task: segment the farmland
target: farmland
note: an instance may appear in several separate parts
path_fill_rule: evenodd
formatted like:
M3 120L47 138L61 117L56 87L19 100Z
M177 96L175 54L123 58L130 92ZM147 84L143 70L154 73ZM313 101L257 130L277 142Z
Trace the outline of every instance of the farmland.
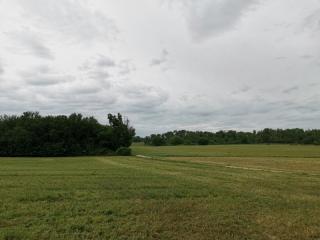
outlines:
M245 145L150 147L136 144L133 148L133 153L145 157L83 157L49 158L0 158L0 239L232 239L320 239L320 147L314 146L286 145Z

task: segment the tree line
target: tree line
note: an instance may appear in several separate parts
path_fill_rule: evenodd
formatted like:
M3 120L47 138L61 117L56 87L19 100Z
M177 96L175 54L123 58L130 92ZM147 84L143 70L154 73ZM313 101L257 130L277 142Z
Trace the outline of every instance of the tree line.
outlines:
M260 131L247 132L237 131L220 131L216 132L194 131L188 131L184 130L167 132L162 134L153 134L144 138L136 136L133 141L139 142L137 141L143 142L147 145L159 146L168 145L197 145L220 144L262 144L260 143L271 144L275 143L282 144L309 144L320 145L320 130L306 130L297 128L293 129L273 129L267 128Z
M127 155L131 153L128 147L132 144L132 139L135 134L135 129L129 125L129 120L124 120L121 114L114 115L108 114L108 118L109 124L103 125L98 122L94 117L85 117L80 114L75 113L68 116L63 115L55 116L42 116L37 112L26 112L19 116L13 115L4 115L0 116L0 156L62 156L85 155L100 155L113 154L117 153L123 155Z

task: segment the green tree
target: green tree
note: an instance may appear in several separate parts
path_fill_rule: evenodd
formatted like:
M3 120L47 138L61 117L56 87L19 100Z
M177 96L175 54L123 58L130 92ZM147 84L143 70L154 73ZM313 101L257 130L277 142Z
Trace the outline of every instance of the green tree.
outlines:
M113 150L115 150L122 146L125 147L129 147L132 143L132 138L134 137L135 133L135 129L129 125L129 119L123 120L122 116L119 112L117 115L108 114L108 116L109 124L112 129L112 138L114 139L111 144Z
M180 145L184 143L183 138L182 138L178 136L173 136L175 137L170 138L170 144L173 145Z
M205 138L200 138L198 142L199 145L208 145L209 144L209 140Z
M161 146L166 145L166 142L164 138L160 135L153 135L155 136L151 136L151 145L156 146Z

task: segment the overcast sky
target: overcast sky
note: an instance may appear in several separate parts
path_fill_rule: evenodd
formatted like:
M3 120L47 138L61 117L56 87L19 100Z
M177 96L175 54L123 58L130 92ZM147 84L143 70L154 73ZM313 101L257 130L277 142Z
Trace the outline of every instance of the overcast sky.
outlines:
M96 117L105 124L107 113L121 112L131 120L139 135L143 135L177 129L202 130L216 131L221 129L250 130L268 127L277 128L320 128L320 0L136 0L0 0L0 114L15 114L27 111L38 111L42 114L66 114L77 112Z

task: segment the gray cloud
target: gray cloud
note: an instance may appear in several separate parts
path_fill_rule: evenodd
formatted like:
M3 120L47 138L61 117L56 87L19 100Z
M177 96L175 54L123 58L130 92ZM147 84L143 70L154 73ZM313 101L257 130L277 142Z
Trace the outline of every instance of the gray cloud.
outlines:
M134 112L138 111L143 112L156 111L163 104L167 101L169 97L167 92L166 92L161 89L149 86L147 86L132 84L134 85L131 85L121 86L120 89L125 100L125 104L127 105L127 111Z
M41 0L32 0L26 1L22 0L18 0L19 4L23 7L25 16L28 16L32 21L34 25L44 30L44 31L49 30L53 31L57 34L61 34L65 37L67 36L75 40L80 41L92 42L97 39L102 39L106 40L114 38L118 31L113 21L102 13L98 9L94 10L90 9L90 4L83 1L64 0L63 3L58 1L52 0L43 1ZM65 42L67 39L63 39Z
M165 49L163 49L161 54L160 58L156 58L152 59L150 64L151 66L155 66L160 65L166 62L167 60L168 54L169 54L167 50Z
M19 31L21 32L18 32L8 33L12 40L17 42L15 49L17 49L15 51L20 54L31 54L37 57L50 60L54 59L53 53L51 51L39 37L34 33L30 31Z
M132 70L130 63L131 62L127 60L123 60L117 61L109 57L103 55L99 55L85 61L85 63L80 66L79 69L81 71L85 74L85 77L91 81L98 81L101 85L103 87L110 87L110 79L114 78L116 76L122 76L130 74Z
M298 56L302 59L306 59L306 60L314 58L314 56L313 55L305 54L300 56Z
M318 82L314 82L307 85L310 87L314 87L319 86L320 83Z
M4 69L0 61L0 75L4 74Z
M276 57L275 60L286 60L287 58L288 57L280 56L278 57Z
M96 63L99 67L114 67L116 65L114 61L112 59L102 56L100 56Z
M265 127L278 128L285 128L294 127L311 128L317 126L313 120L320 116L320 111L316 109L320 101L310 102L303 104L293 103L289 103L285 101L280 101L274 102L265 100L257 102L253 99L249 101L241 101L237 103L228 102L230 103L225 108L213 108L202 111L198 109L181 109L178 111L170 111L165 113L166 115L170 115L170 118L166 118L160 128L158 125L157 130L161 132L177 129L182 129L197 130L199 129L211 131L226 130L233 129L250 131L254 129L260 129ZM155 115L154 118L162 116ZM250 115L250 120L248 120L248 115ZM176 124L176 122L180 122L180 124Z
M239 89L235 91L232 92L233 96L235 94L246 94L249 90L250 92L251 87L246 85L243 86Z
M122 76L124 76L128 75L136 70L136 68L134 64L133 64L131 60L123 60L118 63L118 74Z
M258 2L255 0L201 0L197 1L189 0L184 2L186 9L186 18L188 26L195 40L202 40L207 38L211 36L217 35L233 28L253 3Z
M134 83L130 81L122 81L121 78L123 69L129 69L130 61L126 60L121 60L117 61L101 55L98 55L86 61L79 69L83 74L62 74L57 72L48 65L42 65L23 71L19 72L20 81L7 81L3 84L0 84L0 91L4 93L0 97L0 111L8 113L17 113L28 110L36 110L45 113L67 114L73 112L80 112L90 115L94 111L94 115L98 117L102 122L106 120L105 116L107 112L121 112L125 114L143 114L159 111L168 99L168 94L162 89L139 83ZM10 108L6 107L10 104Z
M29 84L36 86L44 86L55 85L60 83L64 81L64 76L32 76L34 77L25 78L26 82Z
M287 93L285 94L291 93L295 91L299 90L299 86L292 86L294 87L287 88L283 90L283 93Z
M312 13L305 17L304 20L303 24L302 24L304 28L308 28L314 31L318 32L320 29L320 8L313 10Z
M23 71L20 73L21 79L27 83L28 85L39 86L49 86L59 84L64 82L71 77L52 72L50 68L47 66L39 66L27 71Z

